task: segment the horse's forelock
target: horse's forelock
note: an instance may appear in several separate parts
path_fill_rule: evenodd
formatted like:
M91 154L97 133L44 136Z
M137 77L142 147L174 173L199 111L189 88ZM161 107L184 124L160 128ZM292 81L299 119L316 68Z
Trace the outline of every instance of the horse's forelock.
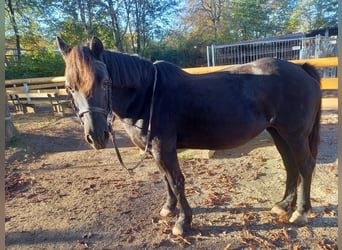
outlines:
M91 89L92 89L95 76L95 60L92 55L88 47L82 46L75 46L68 55L66 59L66 75L71 86L89 95L91 94Z

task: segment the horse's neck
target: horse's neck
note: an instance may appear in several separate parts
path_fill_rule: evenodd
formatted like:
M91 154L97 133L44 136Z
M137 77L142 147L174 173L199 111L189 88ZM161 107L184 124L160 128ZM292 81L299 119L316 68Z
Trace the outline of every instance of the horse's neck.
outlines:
M108 52L105 61L108 71L113 83L112 96L112 105L114 113L121 119L125 119L127 121L131 120L133 124L138 121L148 119L148 111L151 99L153 83L154 81L154 69L153 64L134 56L112 52Z

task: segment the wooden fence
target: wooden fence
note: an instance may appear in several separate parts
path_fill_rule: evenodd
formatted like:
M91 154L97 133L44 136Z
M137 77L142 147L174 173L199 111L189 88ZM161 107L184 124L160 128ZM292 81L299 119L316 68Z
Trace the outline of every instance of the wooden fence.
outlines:
M298 64L302 64L306 62L307 62L318 68L335 67L339 66L338 65L338 57L332 57L328 58L309 59L301 60L292 60L291 62ZM230 68L234 66L235 65L225 65L221 66L206 67L188 68L184 68L185 71L192 74L201 74L208 73L225 70ZM324 90L334 90L338 89L338 78L322 78L321 83L321 89Z
M24 79L6 80L5 83L6 91L8 95L12 94L23 93L56 93L61 96L65 96L66 94L64 88L65 76L61 76L59 77L55 77L33 78ZM318 68L333 67L338 67L338 57L331 57L329 58L324 58L301 60L296 60L290 61L297 64L302 64L307 62L313 65ZM205 67L189 68L184 68L185 71L192 74L201 74L225 70L230 68L235 65L226 65L224 66ZM338 78L322 78L321 85L321 90L338 90ZM331 102L336 102L336 105L334 104L337 108L337 98Z
M13 105L16 112L21 112L26 113L31 111L36 112L37 108L42 106L51 108L48 110L53 113L56 112L60 112L64 115L66 111L70 105L70 101L66 92L65 87L65 77L46 77L44 78L34 78L24 79L6 80L5 82L6 92L8 99Z
M24 79L6 80L5 85L7 90L14 89L16 88L16 91L23 91L24 89L23 84L25 83L29 85L29 90L56 89L63 88L64 86L65 79L64 75L59 77L32 78ZM331 57L329 58L308 59L302 60L296 60L290 61L297 64L302 64L306 62L311 64L318 68L333 67L338 67L338 57ZM235 65L225 65L223 66L204 67L190 68L184 68L185 71L192 74L201 74L214 72L223 70L228 69ZM338 84L337 78L323 78L321 83L322 89L338 89Z
M20 93L24 93L28 91L25 89L27 85L30 92L38 92L42 90L53 90L64 89L65 79L64 75L59 77L55 77L33 78L21 79L7 80L5 81L5 85L7 93L15 92Z

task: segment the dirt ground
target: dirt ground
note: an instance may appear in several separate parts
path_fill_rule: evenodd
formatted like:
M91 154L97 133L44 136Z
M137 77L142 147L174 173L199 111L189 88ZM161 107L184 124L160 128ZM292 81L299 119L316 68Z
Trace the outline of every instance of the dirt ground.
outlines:
M199 156L196 151L187 151L180 153L180 160L186 180L186 193L194 214L193 221L193 232L185 237L174 237L171 232L176 217L161 218L159 212L165 200L165 188L157 168L151 159L146 159L143 166L135 170L135 174L131 175L119 165L113 147L99 151L92 150L83 139L83 130L75 116L55 116L47 114L14 114L12 118L21 134L6 146L6 223L6 249L188 249L337 249L338 172L337 165L337 110L323 111L322 120L320 151L312 186L312 200L313 210L309 217L309 224L301 228L288 224L286 217L278 218L269 212L272 206L281 199L285 186L285 172L279 155L269 136L265 132L244 146L233 150L217 151L209 160ZM117 139L126 165L133 166L140 158L140 153L129 141L119 123L116 123Z

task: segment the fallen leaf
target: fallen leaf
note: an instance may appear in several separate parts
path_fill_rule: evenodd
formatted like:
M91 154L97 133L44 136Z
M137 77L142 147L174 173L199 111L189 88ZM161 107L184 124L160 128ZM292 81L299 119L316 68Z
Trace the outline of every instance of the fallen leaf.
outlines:
M132 243L133 241L133 237L132 236L128 236L126 240L126 243Z
M78 244L83 246L84 247L88 248L89 246L87 242L78 240L77 242Z
M302 246L296 245L293 247L293 250L301 250L304 248Z
M132 212L132 210L127 210L122 212L121 211L121 215L126 214L128 214Z
M303 227L304 232L309 236L312 237L314 237L315 234L314 233L312 230L312 228L311 230L308 226L304 226L306 227Z
M319 245L323 248L321 249L328 250L333 250L338 249L336 245L332 243L328 242L330 241L326 239L323 239L319 241Z

